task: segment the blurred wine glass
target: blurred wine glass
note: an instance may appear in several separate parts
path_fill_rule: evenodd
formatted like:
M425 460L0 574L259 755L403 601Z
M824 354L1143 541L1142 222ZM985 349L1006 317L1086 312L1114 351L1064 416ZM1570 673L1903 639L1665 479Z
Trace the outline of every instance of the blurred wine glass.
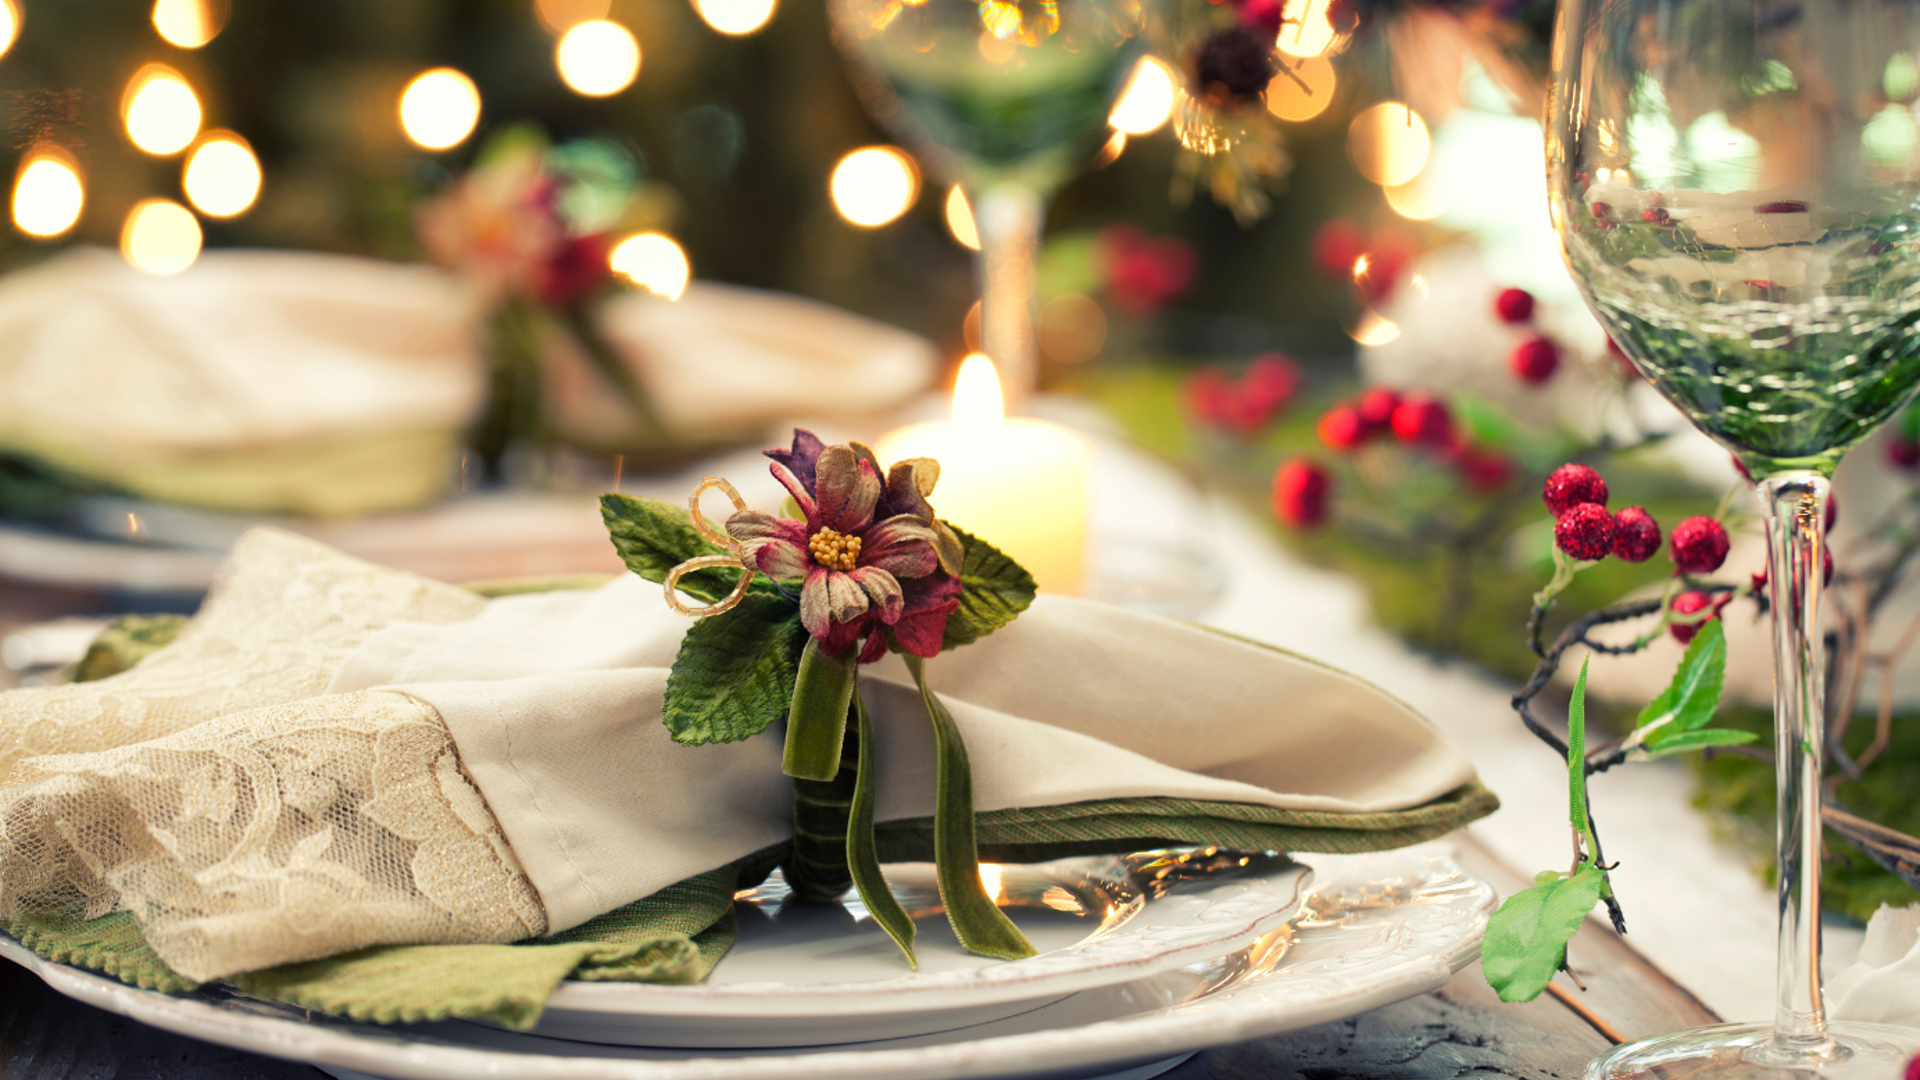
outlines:
M1550 209L1572 272L1592 308L1639 370L1701 429L1732 451L1752 478L1767 513L1775 652L1780 932L1776 1018L1772 1024L1731 1025L1669 1035L1619 1047L1590 1065L1588 1077L1899 1076L1920 1045L1920 1031L1828 1022L1819 976L1822 761L1826 732L1818 605L1823 575L1825 506L1833 469L1847 451L1908 402L1920 376L1920 133L1913 106L1920 84L1920 0L1566 0L1560 8L1549 116Z
M1036 380L1031 313L1035 259L1045 202L1104 142L1110 110L1140 52L1140 0L828 0L835 42L852 66L856 88L877 120L909 145L931 172L947 183L961 185L971 198L981 247L982 344L1000 369L1010 400L1033 390Z

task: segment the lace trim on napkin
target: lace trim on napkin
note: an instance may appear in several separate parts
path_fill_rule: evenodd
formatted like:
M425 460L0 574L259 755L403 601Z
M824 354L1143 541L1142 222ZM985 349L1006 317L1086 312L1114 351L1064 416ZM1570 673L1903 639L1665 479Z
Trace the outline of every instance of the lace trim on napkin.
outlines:
M373 633L398 620L441 623L473 618L485 607L484 599L463 589L368 564L291 533L261 527L243 536L199 613L171 643L126 672L100 681L7 692L0 706L0 781L23 759L38 755L97 751L159 738L228 713L320 695L349 655Z
M91 919L115 910L133 911L154 951L175 971L199 981L278 964L339 954L377 944L509 942L545 933L545 912L479 793L461 772L450 735L434 708L402 694L368 691L276 705L228 716L158 740L98 753L42 757L20 764L0 805L0 917L52 910Z

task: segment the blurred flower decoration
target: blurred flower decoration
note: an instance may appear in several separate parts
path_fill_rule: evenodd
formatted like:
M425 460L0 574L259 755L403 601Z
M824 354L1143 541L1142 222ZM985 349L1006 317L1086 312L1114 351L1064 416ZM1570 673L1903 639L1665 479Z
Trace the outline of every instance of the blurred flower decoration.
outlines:
M1277 118L1265 108L1265 94L1275 78L1299 79L1294 60L1278 50L1277 41L1284 18L1283 0L1183 0L1170 6L1153 32L1159 50L1183 76L1186 84L1175 105L1174 130L1182 148L1175 167L1172 194L1177 203L1189 202L1195 189L1204 184L1216 202L1230 209L1241 224L1248 225L1266 214L1272 195L1291 170L1292 160Z
M612 388L624 397L647 435L664 435L658 415L634 374L601 336L594 322L595 305L617 282L611 258L615 233L629 219L639 184L630 161L619 148L593 139L553 146L537 128L514 125L491 137L470 171L415 207L415 228L421 246L432 261L461 275L488 317L489 402L471 438L490 479L500 479L507 450L516 445L538 450L554 441L543 399L541 336L555 330L569 334Z

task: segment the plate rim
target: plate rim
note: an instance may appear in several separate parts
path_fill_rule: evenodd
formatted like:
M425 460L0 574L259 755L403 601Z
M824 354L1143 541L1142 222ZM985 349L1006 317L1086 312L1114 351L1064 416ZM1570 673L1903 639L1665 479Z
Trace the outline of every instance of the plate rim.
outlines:
M1258 992L1258 980L1175 1007L1088 1024L929 1047L858 1047L784 1055L770 1054L725 1058L693 1056L676 1060L571 1057L420 1043L372 1025L333 1027L225 1008L209 1002L141 990L102 976L43 960L0 933L0 956L28 967L56 992L167 1031L267 1055L311 1063L320 1061L397 1080L421 1080L510 1075L534 1080L873 1080L910 1075L920 1080L949 1080L1038 1074L1058 1070L1120 1065L1272 1035L1336 1020L1439 988L1477 956L1486 918L1499 898L1492 886L1460 866L1448 844L1432 842L1395 851L1334 857L1357 871L1383 857L1423 857L1439 862L1473 888L1461 911L1474 916L1466 930L1428 950L1411 953L1342 993L1327 994L1308 1005L1278 1012ZM1347 875L1328 875L1327 885Z
M680 984L564 981L547 1001L547 1012L655 1018L727 1018L745 1006L774 1019L802 1019L854 1014L864 1017L889 1016L926 1011L939 994L965 995L956 1005L981 1006L1036 1000L1132 981L1241 948L1295 917L1310 893L1314 868L1296 860L1263 880L1268 888L1214 900L1185 925L1220 924L1218 933L1143 953L1124 954L1120 948L1156 931L1146 919L1156 901L1149 899L1139 912L1105 935L1026 959L934 974L905 973L893 978L836 983L757 982ZM1091 952L1093 961L1055 971L1077 957L1063 955L1072 952L1082 960ZM1047 865L1113 857L1083 856L1034 865ZM1200 900L1191 893L1174 893L1163 900ZM1283 882L1288 895L1280 898L1272 886Z

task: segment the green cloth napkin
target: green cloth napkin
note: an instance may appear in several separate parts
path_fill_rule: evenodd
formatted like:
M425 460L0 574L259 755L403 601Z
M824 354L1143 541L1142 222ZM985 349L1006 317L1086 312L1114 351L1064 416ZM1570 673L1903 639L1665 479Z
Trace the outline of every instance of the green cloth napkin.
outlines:
M229 982L246 993L360 1021L402 1023L458 1018L483 1019L524 1030L537 1022L547 998L563 979L682 983L701 980L734 943L733 892L761 881L784 855L783 845L724 868L701 874L558 935L507 945L431 945L382 947L234 976ZM1476 782L1422 806L1399 812L1347 814L1141 797L980 814L978 832L982 859L1019 862L1187 845L1313 853L1355 853L1396 848L1440 836L1497 809L1497 798ZM136 987L172 993L191 992L196 984L166 967L146 944L132 915L123 912L88 921L39 916L0 925L44 959L100 972ZM882 824L878 838L883 860L924 862L932 857L932 819L924 818Z

